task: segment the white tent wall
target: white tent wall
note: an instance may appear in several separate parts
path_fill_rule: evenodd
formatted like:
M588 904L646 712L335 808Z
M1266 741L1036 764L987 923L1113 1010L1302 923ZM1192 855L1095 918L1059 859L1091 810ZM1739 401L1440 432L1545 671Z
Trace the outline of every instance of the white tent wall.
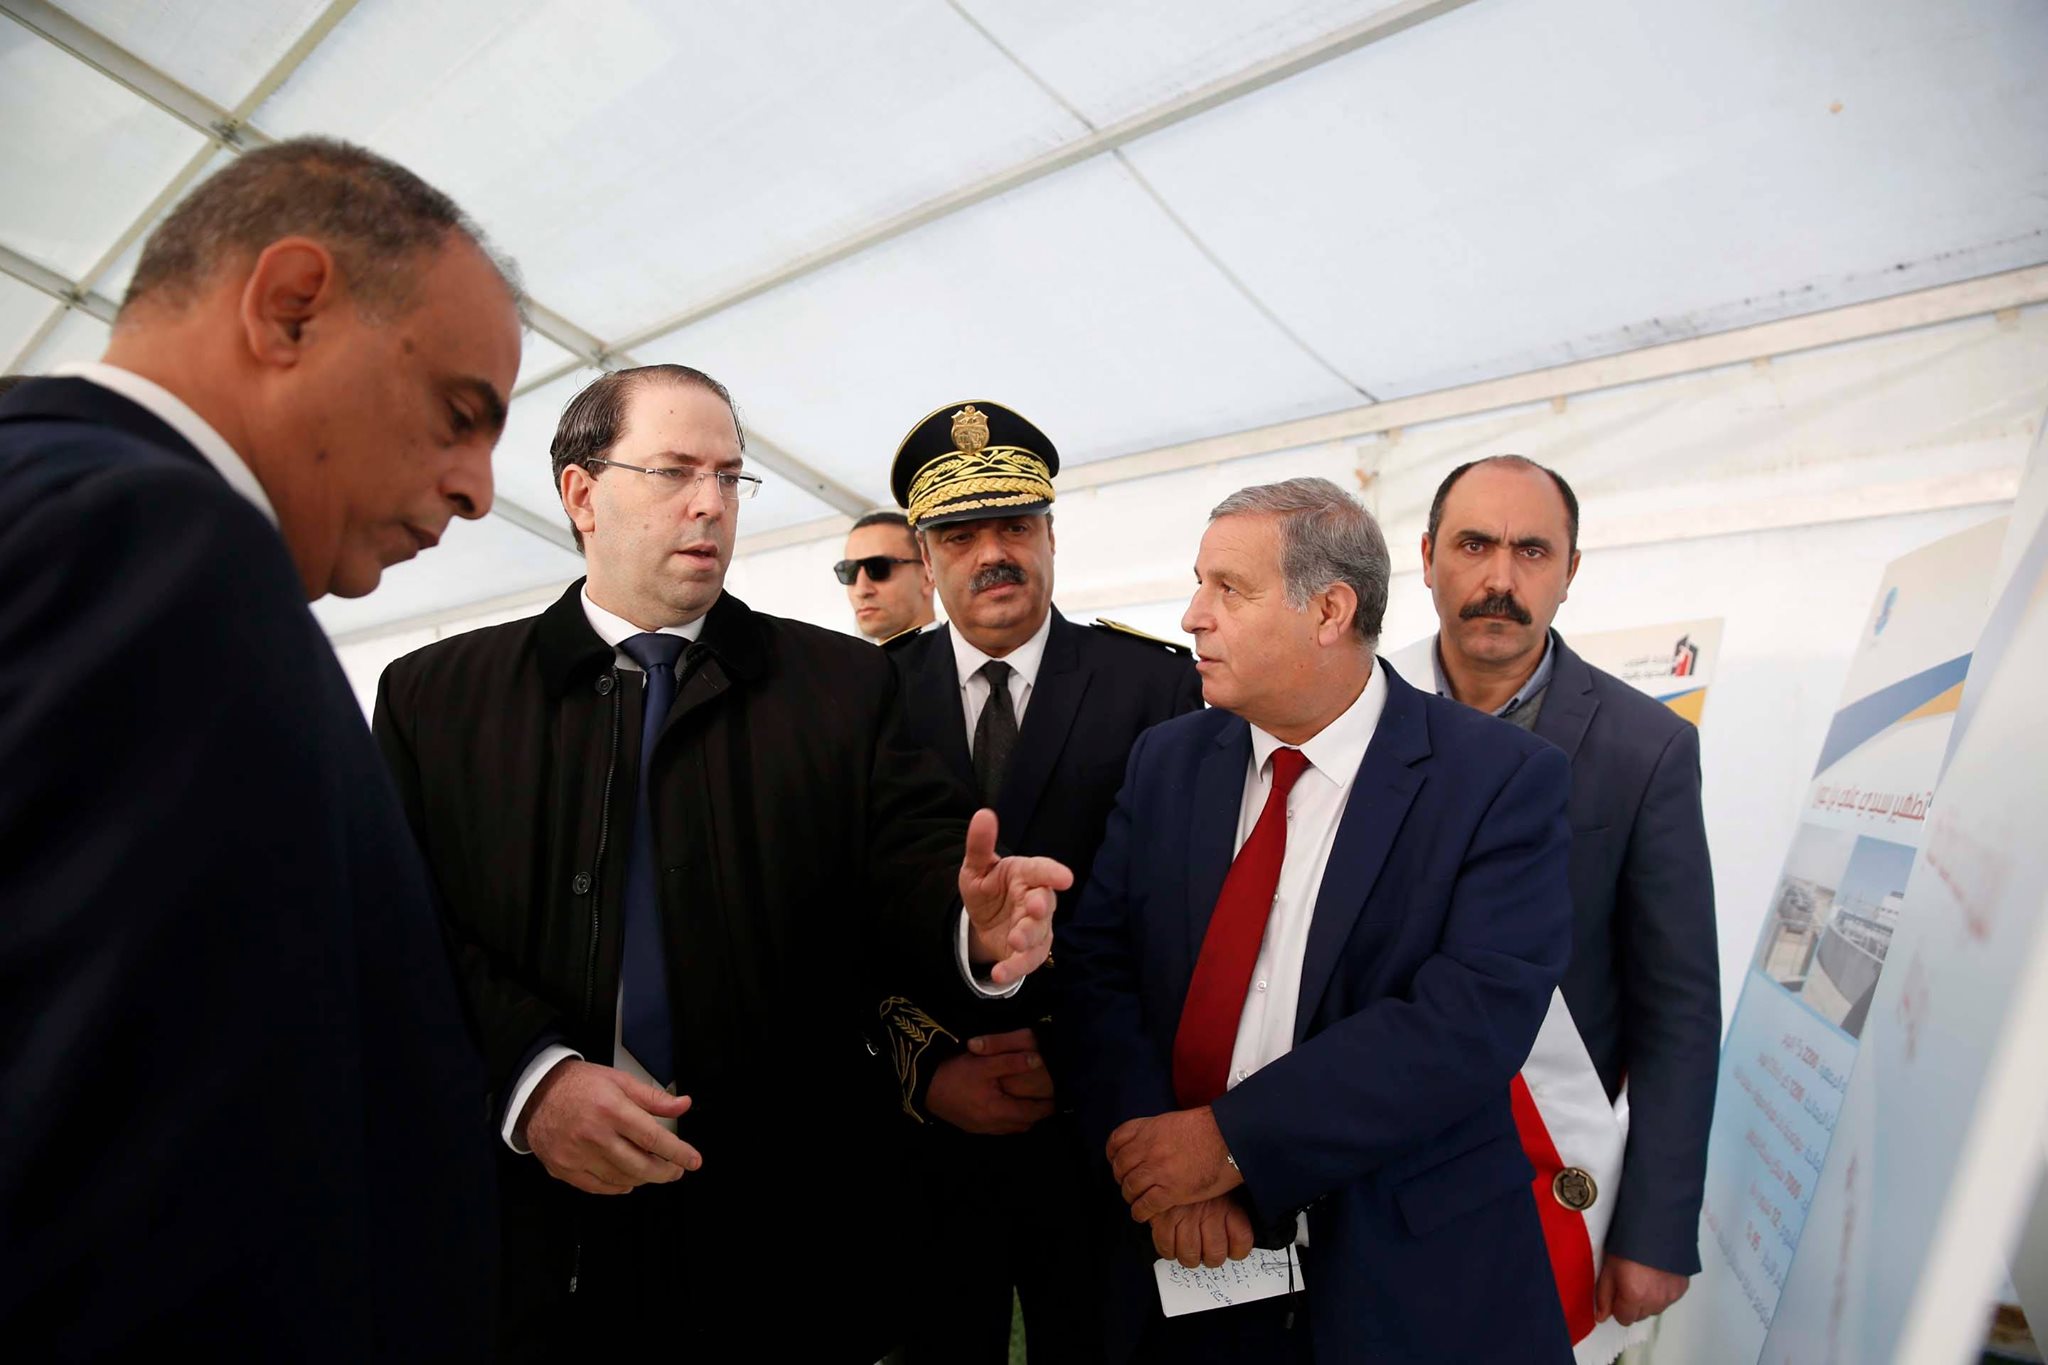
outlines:
M1881 567L1899 554L2006 511L2048 398L2048 307L2033 307L1497 412L1070 490L1056 504L1058 602L1078 618L1106 615L1175 638L1205 512L1234 488L1313 473L1360 493L1385 524L1396 566L1383 640L1390 650L1435 629L1417 547L1435 485L1458 462L1513 450L1558 467L1582 498L1583 568L1558 623L1569 634L1715 616L1727 621L1702 738L1707 815L1721 915L1724 983L1738 981ZM742 541L729 583L752 606L847 631L846 599L828 569L842 551L842 532L827 523L827 535L775 545L792 530ZM495 602L489 611L338 640L341 657L367 710L385 663L436 638L534 613L563 586L555 583Z

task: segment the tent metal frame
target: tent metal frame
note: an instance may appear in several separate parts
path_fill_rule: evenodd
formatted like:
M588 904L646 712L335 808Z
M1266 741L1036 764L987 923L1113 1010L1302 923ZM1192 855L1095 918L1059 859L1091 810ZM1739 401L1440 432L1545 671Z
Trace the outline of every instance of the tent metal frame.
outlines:
M585 368L613 370L638 364L633 352L728 309L1035 181L1104 154L1464 6L1473 0L1408 0L1207 84L992 175L985 176L811 252L614 342L608 342L536 299L525 302L530 327L572 357L519 384L515 398ZM42 346L68 308L111 322L118 304L93 291L94 284L202 173L220 151L237 152L276 141L252 121L252 116L301 66L354 7L357 0L333 0L237 106L222 107L45 0L0 0L1 13L138 95L209 140L79 281L72 281L0 246L0 271L47 293L60 304L12 359L9 368L20 366ZM849 517L867 510L870 501L758 432L752 432L749 451L761 466ZM574 548L569 531L528 510L500 501L493 510L504 519L563 548Z
M44 0L0 0L0 12L204 136L209 141L172 179L79 282L71 280L0 244L0 271L48 295L59 304L8 364L9 370L20 366L42 346L67 311L75 308L111 325L119 305L91 287L152 225L162 211L183 194L222 150L236 153L277 141L250 120L255 110L289 79L355 6L357 0L333 0L234 110L224 108ZM555 371L554 377L586 367L610 370L634 365L633 358L531 297L523 305L529 327L576 358ZM756 432L750 438L750 452L758 464L837 509L853 514L866 510L869 501ZM499 500L492 510L503 519L567 551L576 549L569 529L518 505Z

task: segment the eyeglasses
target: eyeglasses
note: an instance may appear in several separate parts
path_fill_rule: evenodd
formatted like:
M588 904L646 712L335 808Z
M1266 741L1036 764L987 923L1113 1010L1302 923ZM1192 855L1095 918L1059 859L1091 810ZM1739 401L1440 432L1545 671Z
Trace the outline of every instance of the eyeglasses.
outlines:
M865 570L870 580L876 583L886 582L890 577L896 565L921 565L921 559L875 555L857 559L838 561L833 567L834 575L842 585L850 586L854 584L860 571Z
M673 489L688 489L693 492L704 478L715 479L719 492L725 501L730 503L753 498L763 481L756 476L725 470L706 470L687 467L644 467L602 458L594 458L581 461L584 466L600 465L622 468L642 474L657 476L669 482Z

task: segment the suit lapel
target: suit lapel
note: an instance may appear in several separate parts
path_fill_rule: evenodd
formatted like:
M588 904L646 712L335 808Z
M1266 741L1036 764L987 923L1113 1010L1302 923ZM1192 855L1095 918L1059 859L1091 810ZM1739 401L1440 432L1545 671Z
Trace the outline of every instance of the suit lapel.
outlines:
M908 688L912 709L912 730L926 737L926 741L970 794L977 788L965 732L965 716L949 626L940 626L931 632L931 641L920 646L921 654L909 675Z
M1294 1038L1298 1045L1329 983L1347 940L1370 894L1423 778L1413 765L1430 753L1423 696L1388 670L1386 704L1356 776L1320 886L1305 948Z
M1188 965L1191 972L1235 853L1236 836L1251 753L1250 727L1242 718L1233 717L1223 727L1197 768L1191 804L1191 821L1188 850Z
M1541 705L1533 732L1562 750L1569 759L1573 760L1599 706L1593 692L1591 671L1583 661L1565 645L1561 635L1552 634L1553 647L1557 652L1550 683Z
M1020 729L1018 740L996 806L1000 826L1014 841L1028 827L1080 709L1092 673L1083 665L1077 638L1081 628L1071 625L1054 609L1045 650ZM964 733L964 722L956 728Z
M40 419L55 418L112 427L124 433L206 466L205 457L183 436L148 409L125 396L92 381L76 377L31 379L5 397L5 418Z

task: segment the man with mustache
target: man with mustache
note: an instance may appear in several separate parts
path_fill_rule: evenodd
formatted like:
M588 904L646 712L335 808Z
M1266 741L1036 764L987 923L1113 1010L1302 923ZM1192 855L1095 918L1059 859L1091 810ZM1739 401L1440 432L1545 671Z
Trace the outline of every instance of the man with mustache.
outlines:
M521 354L517 287L471 221L443 194L395 163L339 141L298 138L245 153L192 191L149 236L102 359L11 386L0 411L0 894L0 1335L13 1359L485 1359L497 1242L481 1075L446 960L427 879L346 677L307 602L370 593L386 569L432 545L454 518L482 518L493 501L492 458Z
M1003 404L976 400L949 404L920 420L899 445L891 480L946 609L949 624L891 644L904 676L908 729L982 806L993 807L1012 846L1061 860L1076 876L1061 908L1079 903L1133 741L1148 727L1201 706L1200 684L1185 649L1111 625L1074 626L1052 604L1054 557L1052 510L1059 452L1037 427ZM919 1261L930 1284L908 1343L909 1364L1004 1362L1016 1288L1032 1359L1086 1365L1102 1355L1087 1218L1087 1153L1055 1097L1059 1058L1046 1064L1036 1031L1058 979L1053 969L1007 1006L960 998L956 981L926 988L902 973L885 985L882 1023L899 1066L905 1111L922 1127L915 1149L935 1227ZM1005 1171L1012 1199L993 1217L982 1195L991 1170Z
M780 1359L868 1364L890 1347L899 1300L835 1263L853 1255L887 1260L900 1193L889 1178L898 1131L889 1076L862 1036L873 1009L862 964L872 955L970 992L1006 993L1046 957L1053 897L1071 878L1048 858L997 857L995 817L969 815L937 764L903 737L896 671L883 653L841 634L755 612L724 589L742 503L760 481L744 468L744 440L728 390L698 369L658 364L603 376L568 403L551 447L554 477L589 571L542 615L445 639L391 664L380 686L375 728L435 876L490 1077L505 1228L500 1354L517 1359L578 1360L623 1353L691 1354L690 1341L757 1341ZM799 1312L762 1318L760 1277L816 1252Z
M1564 1307L1583 1360L1608 1360L1624 1345L1626 1330L1679 1299L1698 1267L1697 1232L1716 1073L1721 1008L1712 885L1701 803L1698 734L1694 726L1625 683L1583 662L1551 626L1579 567L1577 499L1562 476L1523 457L1508 454L1459 466L1438 487L1420 549L1442 630L1394 658L1396 667L1450 697L1549 740L1572 759L1571 868L1576 948L1516 1097L1525 1144L1538 1168L1536 1194ZM1612 1108L1625 1083L1630 1100L1625 1140Z

